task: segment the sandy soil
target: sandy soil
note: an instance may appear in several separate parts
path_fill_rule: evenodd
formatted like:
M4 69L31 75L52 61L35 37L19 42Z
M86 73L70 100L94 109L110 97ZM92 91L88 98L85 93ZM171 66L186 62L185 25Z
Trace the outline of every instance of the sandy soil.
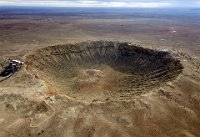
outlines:
M160 13L157 11L126 11L122 12L112 11L83 11L79 10L75 11L71 10L67 11L32 11L28 12L23 10L5 10L1 9L0 16L0 61L1 63L8 58L20 59L26 62L26 56L31 54L36 50L48 46L67 43L74 43L87 40L111 40L126 41L138 44L144 47L154 49L169 50L175 52L179 57L184 68L182 73L176 79L166 83L160 87L152 90L145 94L136 96L134 99L125 101L112 101L108 100L104 101L95 100L91 101L80 101L64 94L59 93L56 88L48 85L37 76L32 74L26 70L26 65L11 77L5 80L0 82L0 137L81 137L157 137L199 137L200 135L200 83L200 28L198 20L200 14L190 14L197 11L186 11L175 13L167 11Z

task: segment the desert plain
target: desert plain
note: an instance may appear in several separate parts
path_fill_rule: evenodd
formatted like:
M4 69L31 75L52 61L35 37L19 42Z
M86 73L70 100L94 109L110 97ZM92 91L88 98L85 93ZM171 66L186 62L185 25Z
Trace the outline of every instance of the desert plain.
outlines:
M24 66L7 79L1 78L0 85L0 137L199 137L200 135L200 31L200 9L149 9L97 8L42 8L20 7L0 7L0 64L9 58L24 61ZM68 44L75 45L84 42L87 44L94 41L115 42L126 42L141 48L164 52L168 52L182 64L181 71L174 77L154 87L147 89L141 87L139 91L133 90L135 93L125 98L105 97L101 97L102 93L97 92L91 93L94 90L99 88L99 86L92 88L92 91L87 92L90 88L84 88L79 95L79 91L66 91L64 82L58 86L54 83L54 78L63 76L62 71L56 70L53 78L44 76L46 71L54 73L53 69L48 69L51 65L51 60L46 59L47 63L42 69L44 73L38 73L32 70L37 70L38 66L30 65L43 57L41 55L30 59L31 55L37 55L37 51L49 50L49 46ZM95 65L95 69L87 69L80 76L76 76L85 82L85 77L95 76L99 79L104 76L104 71L100 71ZM112 72L109 67L105 73L111 78L111 82L107 89L116 89L117 85L112 78L122 74ZM52 56L52 62L60 63L58 58ZM100 69L105 69L107 66L101 66ZM73 94L67 94L72 92L77 92ZM45 56L50 52L45 52ZM51 49L50 53L55 51ZM102 82L105 83L103 78Z

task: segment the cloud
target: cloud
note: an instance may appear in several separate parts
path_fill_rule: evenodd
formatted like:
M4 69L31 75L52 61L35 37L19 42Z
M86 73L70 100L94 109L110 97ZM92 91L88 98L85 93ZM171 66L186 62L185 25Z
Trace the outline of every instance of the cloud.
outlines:
M137 2L127 1L109 1L103 0L105 1L89 0L77 0L73 1L55 0L29 0L31 1L25 0L11 0L9 1L0 1L0 5L3 6L40 6L57 7L154 7L169 6L170 4L171 3L163 2L141 2L135 1Z
M185 0L143 0L101 0L1 0L0 2L0 6L37 6L56 7L151 7L165 7L182 6L187 6L194 5L199 2L197 0L193 0L193 2Z

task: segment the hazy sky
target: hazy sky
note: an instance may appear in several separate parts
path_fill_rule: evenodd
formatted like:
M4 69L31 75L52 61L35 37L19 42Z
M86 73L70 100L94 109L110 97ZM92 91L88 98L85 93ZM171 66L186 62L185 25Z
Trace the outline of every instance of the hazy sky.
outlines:
M200 7L200 0L0 0L0 6L37 6L64 7Z

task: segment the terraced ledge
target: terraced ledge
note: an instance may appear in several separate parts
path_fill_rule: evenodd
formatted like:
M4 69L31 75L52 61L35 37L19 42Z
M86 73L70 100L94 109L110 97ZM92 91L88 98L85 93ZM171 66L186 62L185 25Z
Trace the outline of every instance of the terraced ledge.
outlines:
M51 89L52 87L61 93L76 99L89 101L100 100L100 101L107 100L128 100L133 98L136 96L149 92L152 88L157 88L163 84L176 78L182 71L183 67L179 60L175 58L169 53L165 51L158 51L139 47L133 44L131 45L127 43L123 42L101 41L91 41L89 42L83 42L75 44L68 44L52 46L37 50L33 54L26 57L27 70L46 82Z

